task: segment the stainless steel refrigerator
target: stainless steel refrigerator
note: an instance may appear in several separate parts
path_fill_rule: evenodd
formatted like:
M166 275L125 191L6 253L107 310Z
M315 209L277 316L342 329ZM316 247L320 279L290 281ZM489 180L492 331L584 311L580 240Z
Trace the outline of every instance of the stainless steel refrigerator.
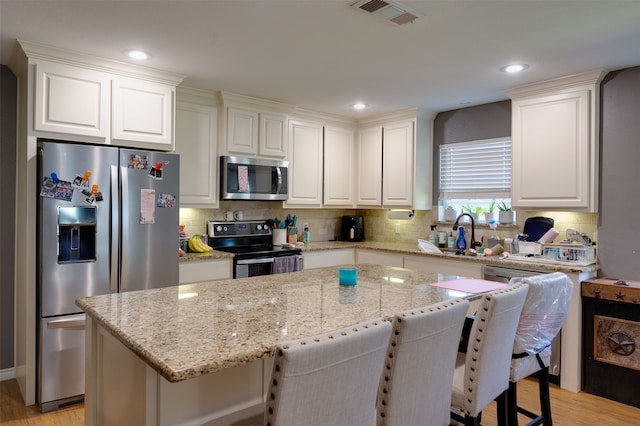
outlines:
M175 154L43 140L38 141L38 182L37 265L38 359L37 396L41 411L45 412L84 399L84 315L74 302L81 297L178 285L179 197L179 156Z

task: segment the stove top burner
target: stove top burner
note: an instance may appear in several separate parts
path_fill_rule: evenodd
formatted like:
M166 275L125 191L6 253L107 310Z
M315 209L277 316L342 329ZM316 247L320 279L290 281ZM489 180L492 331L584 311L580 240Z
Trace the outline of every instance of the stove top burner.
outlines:
M209 245L215 249L235 254L235 259L245 259L263 257L283 256L301 254L301 249L277 246L272 245L272 234L271 229L264 220L253 221L220 222L212 221L209 222Z

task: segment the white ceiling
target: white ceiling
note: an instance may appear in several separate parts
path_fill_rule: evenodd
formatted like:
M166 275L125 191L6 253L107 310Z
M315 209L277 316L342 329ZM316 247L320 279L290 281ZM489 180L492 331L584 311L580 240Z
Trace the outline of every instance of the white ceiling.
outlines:
M498 1L468 0L406 0L401 3L424 15L410 25L398 26L350 8L351 0L164 0L116 1L0 0L0 63L7 64L16 39L45 44L127 62L122 52L131 48L143 48L154 55L145 65L186 75L184 84L193 87L226 91L280 101L316 111L354 117L360 117L408 108L419 107L438 112L505 99L504 90L523 84L601 68L613 70L640 65L640 0L615 1L557 0L506 0ZM517 77L499 71L500 66L519 61L528 63L531 68ZM349 106L357 100L369 103L370 109L356 113Z

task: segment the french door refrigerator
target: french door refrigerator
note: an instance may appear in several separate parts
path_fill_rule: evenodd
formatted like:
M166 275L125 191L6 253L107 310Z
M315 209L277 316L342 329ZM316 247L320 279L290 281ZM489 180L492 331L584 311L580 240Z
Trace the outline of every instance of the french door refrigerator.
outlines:
M84 395L84 315L74 302L81 297L178 285L179 198L179 156L175 154L45 140L38 140L38 155L37 291L38 355L37 396L41 411L45 412L82 400Z

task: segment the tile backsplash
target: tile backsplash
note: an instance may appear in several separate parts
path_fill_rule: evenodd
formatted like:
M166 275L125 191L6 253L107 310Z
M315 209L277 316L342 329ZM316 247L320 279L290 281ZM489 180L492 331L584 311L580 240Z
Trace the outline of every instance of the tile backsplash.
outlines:
M187 235L207 233L207 221L212 220L224 220L225 211L242 210L244 220L275 218L283 219L287 214L297 215L300 232L304 223L308 223L311 231L312 241L325 241L332 240L340 235L341 217L345 215L364 215L365 231L365 240L372 241L396 243L415 243L418 238L428 239L431 224L437 224L437 231L451 232L451 224L447 223L437 222L437 209L429 211L416 211L412 220L393 220L387 218L388 209L369 209L365 210L347 209L285 209L280 202L271 202L237 201L235 202L220 202L220 209L202 209L180 208L180 223L184 225ZM539 211L516 211L516 225L505 227L499 226L498 231L505 238L509 238L522 231L526 217L541 216L554 218L554 227L560 234L555 241L564 239L567 229L573 229L588 235L593 241L597 241L597 231L598 215L594 213L583 213ZM480 241L483 235L486 239L495 232L482 223L476 230L476 240Z

